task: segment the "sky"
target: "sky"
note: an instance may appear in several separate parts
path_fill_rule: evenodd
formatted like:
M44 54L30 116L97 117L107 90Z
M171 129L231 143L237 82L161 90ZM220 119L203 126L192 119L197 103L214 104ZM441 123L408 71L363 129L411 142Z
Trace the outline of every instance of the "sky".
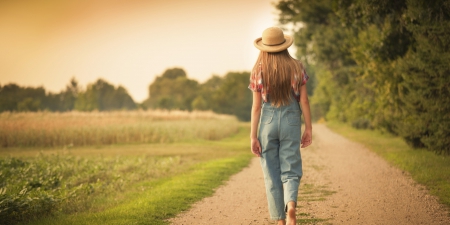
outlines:
M101 78L116 86L123 85L136 102L141 102L148 97L148 86L167 69L176 67L183 68L189 78L203 83L213 75L223 76L228 72L250 71L259 52L253 45L254 39L261 36L264 29L271 26L279 26L277 19L277 12L273 4L277 0L116 0L23 0L19 1L0 1L0 85L15 83L20 86L43 87L48 91L56 93L64 89L73 76L83 88Z

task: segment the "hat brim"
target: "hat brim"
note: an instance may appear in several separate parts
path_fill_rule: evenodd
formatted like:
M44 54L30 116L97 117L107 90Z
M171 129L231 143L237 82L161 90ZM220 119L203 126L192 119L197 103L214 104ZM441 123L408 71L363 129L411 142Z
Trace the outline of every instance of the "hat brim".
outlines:
M258 38L254 41L254 46L260 50L266 52L279 52L284 50L291 46L293 42L293 38L292 37L288 35L284 35L285 41L285 42L279 45L275 45L271 46L265 45L262 43L262 37Z

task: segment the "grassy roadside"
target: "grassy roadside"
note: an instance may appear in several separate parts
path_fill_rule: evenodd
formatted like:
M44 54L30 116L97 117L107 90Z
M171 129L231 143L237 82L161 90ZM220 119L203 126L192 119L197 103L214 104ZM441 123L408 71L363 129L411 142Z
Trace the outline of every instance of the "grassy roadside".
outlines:
M426 186L431 194L438 197L441 203L450 208L450 156L437 155L424 149L413 149L406 144L402 139L388 134L384 134L378 131L364 130L358 130L348 125L334 122L327 122L327 127L336 132L354 141L361 143L369 149L373 151L385 159L393 165L409 173L416 182Z
M42 218L27 224L168 224L167 219L189 208L191 204L207 196L213 194L214 190L232 175L247 166L252 156L248 150L248 124L241 124L238 134L218 141L199 140L168 144L140 145L120 145L97 148L82 148L73 150L76 154L85 157L91 157L93 150L98 154L113 156L117 154L133 157L144 154L154 157L178 157L181 163L191 165L175 173L171 173L166 176L139 182L127 187L126 190L112 192L106 196L96 199L90 209L67 214L61 211L52 216ZM27 151L18 153L28 155L33 154Z
M198 164L192 172L179 175L170 178L152 182L145 182L138 184L146 191L129 193L127 201L117 206L98 213L83 213L66 216L68 215L44 219L30 224L58 224L58 225L71 224L169 224L166 220L189 208L191 204L209 195L213 194L215 188L221 184L233 174L239 171L249 163L249 154L241 154L236 157L216 160Z

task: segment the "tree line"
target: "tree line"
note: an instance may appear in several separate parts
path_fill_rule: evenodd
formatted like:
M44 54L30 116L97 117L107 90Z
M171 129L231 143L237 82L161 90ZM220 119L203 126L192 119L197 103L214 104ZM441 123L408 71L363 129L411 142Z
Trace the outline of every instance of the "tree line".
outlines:
M16 84L8 84L0 87L0 112L8 111L12 112L41 111L45 110L52 111L57 111L61 112L74 110L83 111L91 111L96 110L100 111L111 110L127 110L136 109L137 105L130 96L125 88L121 86L115 87L103 79L99 79L95 82L87 86L86 90L82 90L75 78L72 78L66 89L58 93L46 92L45 87L21 87Z
M167 70L160 76L156 77L155 81L149 86L149 98L142 103L143 107L148 108L175 109L186 110L211 110L217 113L235 115L240 121L249 121L252 101L252 95L248 88L250 72L230 72L222 77L214 75L205 82L200 84L195 80L188 78L185 71L180 68L172 68Z
M13 112L34 111L57 111L61 112L74 110L81 111L101 111L142 109L193 110L211 110L217 113L235 115L240 121L249 121L252 97L248 88L250 72L230 72L222 77L215 75L203 83L188 78L186 72L180 68L169 68L162 75L157 77L149 86L149 96L143 103L136 103L125 88L121 86L116 87L103 79L99 79L95 82L87 85L86 89L82 89L74 77L69 83L64 90L59 93L46 92L45 87L21 87L15 84L0 85L0 112L9 111Z
M438 153L450 154L450 0L426 1L422 0L282 0L276 4L281 24L294 24L295 42L297 49L297 56L315 71L318 83L311 101L312 108L315 118L322 118L350 123L357 128L379 129L400 136L413 147L424 147Z

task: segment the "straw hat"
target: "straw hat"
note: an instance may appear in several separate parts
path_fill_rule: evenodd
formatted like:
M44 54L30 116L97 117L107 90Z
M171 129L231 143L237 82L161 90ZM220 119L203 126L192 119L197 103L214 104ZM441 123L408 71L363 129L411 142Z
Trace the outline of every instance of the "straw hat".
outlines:
M263 37L257 38L254 42L254 46L257 48L262 51L269 52L279 52L284 50L291 46L293 42L293 38L292 37L288 35L284 35L282 30L280 28L276 27L270 27L263 31L262 36Z

